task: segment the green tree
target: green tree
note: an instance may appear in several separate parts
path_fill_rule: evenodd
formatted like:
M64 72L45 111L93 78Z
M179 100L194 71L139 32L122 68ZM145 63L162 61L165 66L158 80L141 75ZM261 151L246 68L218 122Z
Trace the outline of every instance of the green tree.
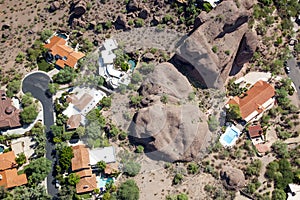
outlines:
M160 99L161 102L165 104L168 102L168 96L165 94L163 94Z
M286 192L284 190L280 189L274 189L272 193L272 200L286 200Z
M77 133L79 137L83 137L85 134L85 127L81 126L80 126L76 129L76 133Z
M23 123L29 124L33 122L36 118L38 114L37 110L37 106L34 104L32 104L24 108L23 109L23 110L20 115L21 118Z
M139 198L139 189L137 185L134 180L130 179L122 183L117 191L117 198L120 200L138 200Z
M134 95L130 96L130 104L135 107L139 105L140 105L141 102L143 98L143 96L137 95Z
M23 107L26 107L31 105L32 103L33 105L33 98L31 94L31 93L28 92L26 93L22 96L21 103Z
M78 175L75 173L71 173L68 177L68 182L69 184L75 186L78 182L79 184L80 179L79 175Z
M111 97L103 97L100 102L100 104L102 107L109 108L111 107L112 101Z
M49 83L48 87L51 94L56 94L58 89L59 89L59 85L56 83Z
M16 159L15 159L18 165L21 166L26 163L26 157L24 153L20 153Z
M138 72L134 72L136 73L133 73L131 80L132 83L135 84L140 83L138 82L142 81L142 75Z
M64 84L69 83L74 80L77 75L74 69L70 67L67 66L65 67L59 71L59 73L54 75L53 77L53 81L56 83L60 84Z
M238 105L234 104L230 104L228 109L226 111L226 117L228 121L233 120L237 120L241 118L240 110Z
M51 200L51 198L47 193L45 187L41 185L38 185L34 187L27 187L23 186L14 188L13 191L13 199L24 199L41 200ZM6 200L11 200L9 199L8 199Z
M35 160L32 160L29 165L25 166L24 168L24 172L26 173L28 180L29 185L37 185L45 179L50 172L51 170L51 161L44 157L42 157Z
M271 145L273 146L271 146L274 152L275 153L276 153L279 158L288 158L290 156L289 153L287 146L287 144L281 141L276 141L276 142Z
M102 160L98 162L97 161L97 166L99 170L100 171L104 171L106 167L106 162Z
M21 81L19 80L14 80L10 82L7 85L7 89L6 93L8 97L11 97L19 92L20 90Z
M67 146L63 147L63 148L59 150L59 164L62 170L66 171L67 170L68 170L71 165L71 160L74 156L72 148L68 146Z
M46 41L48 38L49 40L49 38L53 33L54 32L48 29L46 29L42 31L40 37L40 38L42 41Z
M140 172L141 166L140 164L132 160L128 160L128 161L124 163L123 172L132 177L137 175Z
M262 162L258 159L256 159L253 161L247 166L246 171L246 175L252 176L254 175L258 176L260 172L262 166Z

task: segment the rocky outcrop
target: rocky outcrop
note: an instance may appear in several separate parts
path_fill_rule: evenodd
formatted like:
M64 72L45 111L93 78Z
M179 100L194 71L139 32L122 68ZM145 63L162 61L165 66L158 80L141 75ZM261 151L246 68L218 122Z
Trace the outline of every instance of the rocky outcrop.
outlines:
M51 3L50 8L49 7L50 12L53 12L59 9L61 5L59 1L55 1Z
M223 167L220 174L224 184L228 189L233 189L237 190L242 188L245 187L246 183L244 173L239 169L234 168L230 167Z
M201 87L216 88L223 89L225 83L233 66L234 60L238 61L239 65L250 59L241 60L241 56L237 53L245 35L248 30L248 26L247 22L252 13L251 9L253 5L253 1L241 0L239 5L233 0L227 0L220 3L217 7L207 14L202 12L197 19L195 25L196 29L178 48L175 55L170 61L196 86ZM247 56L251 56L250 52ZM240 51L245 52L245 49Z
M139 12L138 16L139 18L146 19L149 17L150 13L149 9L145 7Z
M120 14L115 21L116 30L117 29L126 29L127 25L127 23L126 16L122 14Z
M232 68L229 75L232 76L236 74L240 71L244 64L250 61L254 54L254 53L256 50L258 42L257 36L255 32L251 31L247 31L244 35L241 42L234 61Z
M129 0L128 4L127 5L127 10L130 12L134 12L138 10L139 10L139 4L137 0Z
M86 11L86 1L84 0L80 0L76 2L75 3L73 10L73 11L76 16L80 16L84 14Z
M187 79L169 63L163 63L155 67L155 71L148 75L147 79L143 83L139 91L140 95L143 95L144 99L142 101L143 107L135 115L129 131L131 133L129 137L131 142L135 144L142 144L145 148L145 152L148 157L157 160L162 160L170 162L179 161L188 161L199 158L205 154L207 147L212 136L208 128L205 115L199 110L198 105L190 103L186 101L189 93L193 90ZM167 104L163 104L160 100L163 95L167 96L168 100Z

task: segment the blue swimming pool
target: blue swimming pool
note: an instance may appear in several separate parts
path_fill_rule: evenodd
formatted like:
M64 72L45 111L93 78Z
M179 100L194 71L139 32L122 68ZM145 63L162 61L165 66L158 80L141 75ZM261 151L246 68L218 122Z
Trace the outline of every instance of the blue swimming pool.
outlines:
M4 146L0 145L0 153L3 153L4 151Z
M108 178L101 177L97 177L97 182L98 188L102 189L100 188L104 189L106 184L110 182L110 181L114 182L114 179L110 177Z
M236 126L230 125L232 126L227 127L225 133L221 135L220 139L220 143L224 146L230 146L234 145L240 134L240 130L235 127Z

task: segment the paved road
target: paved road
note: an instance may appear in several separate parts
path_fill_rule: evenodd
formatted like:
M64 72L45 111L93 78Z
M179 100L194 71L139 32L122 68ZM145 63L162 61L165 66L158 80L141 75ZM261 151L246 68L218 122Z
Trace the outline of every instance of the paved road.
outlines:
M46 127L47 140L46 145L46 157L50 160L52 161L52 168L47 178L47 186L48 194L54 197L56 196L58 191L55 187L53 173L54 162L54 158L51 154L53 149L55 149L55 146L51 142L53 137L51 132L50 131L50 126L54 124L53 108L53 104L52 97L50 97L46 96L46 90L48 89L48 85L50 81L50 77L46 74L41 72L37 72L27 76L23 81L22 86L22 90L24 93L29 92L37 99L42 103L43 107L44 120L44 124Z
M295 85L295 86L297 90L299 100L300 98L300 66L298 66L295 58L293 56L291 59L287 60L287 67L288 65L290 69L290 73L288 75L292 80Z

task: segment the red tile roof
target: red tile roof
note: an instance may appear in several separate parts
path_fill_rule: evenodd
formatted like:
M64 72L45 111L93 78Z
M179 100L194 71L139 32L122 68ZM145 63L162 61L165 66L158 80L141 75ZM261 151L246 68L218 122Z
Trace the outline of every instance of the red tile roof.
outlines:
M85 177L80 179L79 183L76 184L76 191L78 194L82 193L91 192L95 189L97 188L97 183L95 174L93 174L93 175L89 177Z
M8 169L4 171L0 171L0 186L2 186L6 188L10 188L27 184L28 181L27 180L26 174L22 174L18 175L17 169L15 168L11 169Z
M11 98L8 98L6 95L5 91L1 90L0 91L0 129L3 128L13 128L21 126L19 114L21 112L13 106Z
M88 177L92 176L92 170L90 169L84 169L86 170L82 170L78 172L75 173L81 178L86 177Z
M275 96L275 90L273 86L268 83L264 81L258 81L246 92L244 97L235 97L230 100L229 100L228 104L234 104L238 105L240 109L241 116L244 120L246 118L255 111L259 112L260 113L264 111L264 109L260 107L265 103L271 98Z
M81 115L79 114L75 114L77 115L73 115L68 119L66 125L67 123L67 129L69 129L69 130L78 128L80 125L81 119Z
M80 170L85 169L89 169L90 167L89 151L88 150L85 146L86 145L77 145L72 147L74 156L71 160L72 164L72 171Z
M17 169L15 168L17 165L16 161L15 160L15 155L14 151L11 151L6 153L0 154L0 186L2 186L6 188L10 188L27 184L27 178L25 174L18 175L17 173Z
M17 164L15 160L15 155L14 151L9 151L11 152L5 152L7 153L0 154L0 170L3 170L10 169L17 166Z
M250 138L253 138L261 136L263 132L262 131L261 125L253 125L255 126L250 126L248 129L248 131Z
M76 64L79 59L85 56L85 54L80 52L75 51L70 47L66 45L66 41L64 39L57 36L53 36L50 40L50 43L44 45L45 48L49 49L53 56L58 55L62 57L63 58L65 57L66 59L59 59L56 61L56 65L60 66L62 68L66 67L64 66L69 66L74 68Z

